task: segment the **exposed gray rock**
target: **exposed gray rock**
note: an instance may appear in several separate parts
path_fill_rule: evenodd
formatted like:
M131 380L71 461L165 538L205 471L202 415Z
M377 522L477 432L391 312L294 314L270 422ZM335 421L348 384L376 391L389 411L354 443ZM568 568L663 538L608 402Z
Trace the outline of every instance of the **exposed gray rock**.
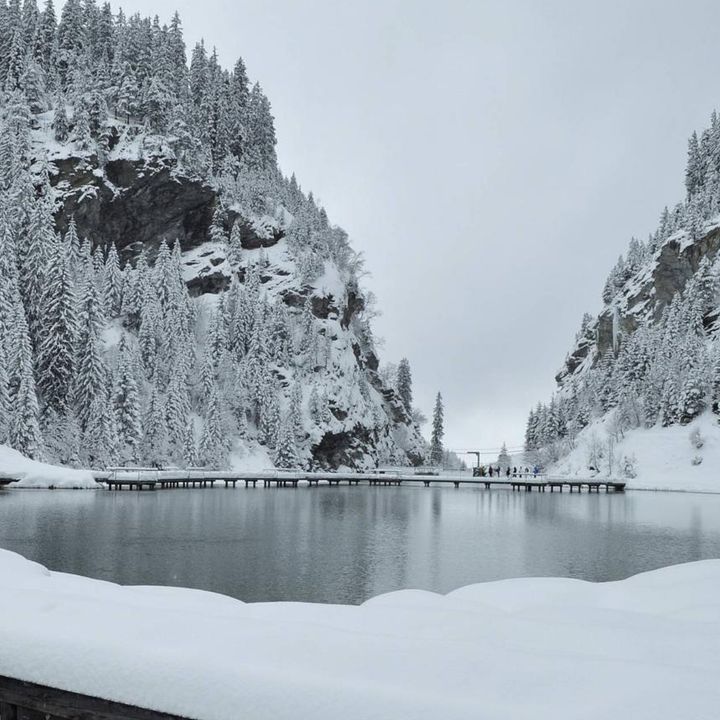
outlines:
M59 230L65 232L70 219L74 217L80 238L90 238L94 244L115 243L118 249L125 257L132 256L139 243L146 247L156 248L163 239L173 242L179 240L183 249L194 247L206 240L216 200L216 194L212 187L197 180L175 176L170 165L161 162L150 164L143 161L116 160L106 163L103 175L98 169L96 159L69 158L54 163L58 171L50 180L60 192L62 203L56 213L56 223Z
M649 266L643 268L627 282L622 291L610 306L606 306L597 317L595 339L581 338L569 354L562 368L555 377L560 386L578 370L588 356L593 355L593 365L606 353L613 351L614 338L618 334L626 337L634 332L642 322L649 319L658 320L675 295L683 290L686 284L697 271L702 260L706 257L712 261L720 248L720 228L715 228L696 240L689 242L686 236L669 239L656 253ZM717 319L709 316L705 322L712 325Z

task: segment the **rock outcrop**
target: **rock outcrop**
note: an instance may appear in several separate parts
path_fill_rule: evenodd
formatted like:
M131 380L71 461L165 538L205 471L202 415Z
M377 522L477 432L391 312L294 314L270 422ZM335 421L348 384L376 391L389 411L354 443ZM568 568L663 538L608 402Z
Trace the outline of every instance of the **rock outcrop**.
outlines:
M597 316L589 334L579 337L555 378L560 386L583 368L593 366L608 352L616 352L623 337L629 336L645 321L657 321L674 297L684 289L686 284L698 270L703 258L714 260L720 248L720 227L714 226L695 240L691 240L684 232L670 238L658 249L648 263L642 267L627 281L619 294Z
M70 218L74 218L80 236L89 238L95 243L114 243L124 258L133 257L138 247L157 247L163 239L173 242L178 239L184 251L206 241L216 201L216 193L210 186L202 182L175 174L172 165L159 159L155 162L121 159L108 161L101 169L95 156L81 158L73 157L57 160L53 164L58 171L50 177L61 201L56 213L56 221L59 231L65 231Z

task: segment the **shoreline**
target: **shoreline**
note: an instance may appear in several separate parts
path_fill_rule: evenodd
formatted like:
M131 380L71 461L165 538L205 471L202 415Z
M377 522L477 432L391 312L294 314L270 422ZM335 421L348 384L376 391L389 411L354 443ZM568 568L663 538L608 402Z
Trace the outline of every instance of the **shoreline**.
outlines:
M715 491L703 489L655 487L636 487L626 486L624 493L638 492L659 493L676 493L706 495L720 495L720 490ZM99 482L97 487L57 487L49 486L45 487L39 486L14 486L10 485L0 488L0 496L4 490L23 491L95 491L108 490ZM417 485L407 482L403 485L398 487L420 488L419 480ZM246 489L238 486L230 488L218 488L221 489L231 489L235 490ZM493 490L501 490L510 491L505 488L493 488ZM485 492L489 491L483 488L474 488ZM136 492L129 490L126 494L136 494ZM578 493L585 495L593 495L596 493ZM616 493L597 493L599 495ZM203 488L187 488L199 490ZM447 490L456 490L448 487ZM143 491L146 493L154 491ZM303 487L307 486L304 482Z

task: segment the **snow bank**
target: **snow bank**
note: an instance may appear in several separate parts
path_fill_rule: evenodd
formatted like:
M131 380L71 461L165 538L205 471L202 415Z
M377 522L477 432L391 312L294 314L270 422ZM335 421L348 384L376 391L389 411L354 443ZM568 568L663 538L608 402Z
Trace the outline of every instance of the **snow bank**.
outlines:
M630 431L611 447L614 465L613 472L609 472L608 461L611 452L608 443L609 416L594 422L579 434L574 449L565 457L548 469L548 474L587 478L592 474L588 468L593 446L601 452L599 477L623 477L623 459L628 457L635 468L636 478L627 478L628 488L637 489L677 490L720 493L720 475L716 472L720 465L720 426L712 413L706 413L687 426L639 428ZM697 448L697 433L703 446Z
M720 701L720 561L713 560L666 568L618 582L598 584L566 579L518 579L464 587L446 596L410 590L380 596L359 607L292 603L245 604L227 597L198 591L157 587L126 587L50 571L11 552L0 551L0 674L207 720L241 718L284 720L379 720L388 718L422 720L538 720L563 718L657 720L716 717Z
M98 487L90 471L52 465L31 460L15 450L0 444L0 478L18 478L19 482L13 483L12 487L36 488L94 488Z

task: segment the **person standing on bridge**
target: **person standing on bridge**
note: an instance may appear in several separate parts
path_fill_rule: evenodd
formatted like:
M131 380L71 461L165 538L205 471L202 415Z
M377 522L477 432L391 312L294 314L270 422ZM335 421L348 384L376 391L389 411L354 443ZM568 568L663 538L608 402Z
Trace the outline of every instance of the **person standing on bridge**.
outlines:
M492 465L490 465L489 468L489 477L491 477L492 479L494 471Z

